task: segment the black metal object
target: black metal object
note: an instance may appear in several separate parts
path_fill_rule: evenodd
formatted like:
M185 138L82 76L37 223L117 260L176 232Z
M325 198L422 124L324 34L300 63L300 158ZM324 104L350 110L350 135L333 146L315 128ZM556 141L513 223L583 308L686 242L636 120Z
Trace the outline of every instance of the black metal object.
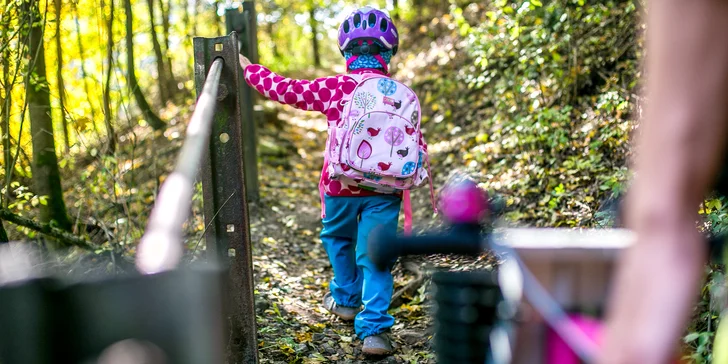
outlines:
M368 253L371 260L379 269L383 269L400 257L414 255L437 254L458 254L476 256L482 254L485 248L482 244L482 227L478 225L460 224L452 226L449 230L444 232L419 235L399 235L395 232L390 232L380 226L373 229L369 236L368 242Z
M244 114L243 96L240 91L240 84L244 82L238 59L238 35L234 32L227 36L215 38L194 38L195 77L198 94L201 90L205 75L215 59L220 58L224 61L219 88L226 91L218 93L217 107L211 131L208 157L203 166L202 177L205 221L208 227L205 235L208 258L230 269L225 290L228 316L227 363L257 363L257 346L253 288L253 273L248 211L246 192L248 176L245 169L244 130L242 125L253 121Z
M434 316L436 329L434 342L439 364L457 363L485 363L489 352L490 335L496 323L498 305L502 301L502 297L495 272L483 271L455 272L446 272L442 271L433 274L434 297L437 309Z
M246 82L240 82L239 91L241 93L242 107L241 111L244 122L242 123L245 173L247 177L246 182L246 193L248 201L257 201L259 196L257 156L256 119L261 116L254 112L257 96L256 92L249 87ZM226 9L225 14L226 29L228 33L236 32L238 35L239 53L247 57L253 63L258 63L257 28L255 5L253 1L244 1L242 7Z
M229 33L234 31L240 35L238 41L240 46L239 51L254 63L258 63L257 30L257 21L254 1L249 0L243 2L241 7L229 8L225 9L225 18L226 30Z
M0 288L0 362L7 364L100 363L99 358L105 356L108 363L109 347L132 338L157 349L167 364L223 363L224 359L224 326L221 283L223 272L215 267L195 270L176 270L148 276L135 276L69 284L53 278L39 278L15 283Z

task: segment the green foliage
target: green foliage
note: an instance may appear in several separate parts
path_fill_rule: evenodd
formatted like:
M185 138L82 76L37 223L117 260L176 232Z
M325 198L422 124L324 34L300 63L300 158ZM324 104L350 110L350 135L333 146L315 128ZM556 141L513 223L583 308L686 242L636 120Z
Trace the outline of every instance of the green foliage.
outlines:
M684 343L689 345L694 348L694 352L690 355L683 358L688 359L693 363L700 364L712 362L710 351L711 344L715 333L712 331L707 331L703 332L691 332L683 338Z
M47 197L35 194L29 187L22 185L18 182L13 182L6 188L1 188L0 191L4 197L6 193L10 196L9 200L13 202L8 203L8 209L20 215L26 215L43 205L47 205ZM16 227L16 231L31 238L36 236L36 232L24 227ZM10 231L11 236L15 234Z
M595 224L594 215L600 200L620 190L628 177L626 162L629 155L628 139L634 126L633 116L637 103L635 86L638 76L639 38L637 32L636 1L596 3L580 1L552 2L499 0L492 4L467 3L452 6L450 13L440 20L454 33L451 38L462 39L462 52L469 56L469 60L458 66L445 43L438 59L441 71L419 81L419 88L427 89L425 121L432 122L425 127L462 138L461 142L442 146L452 153L444 162L464 161L464 167L481 174L488 187L506 192L511 207L509 217L517 221L554 226L589 226Z
M705 218L707 223L709 224L710 230L713 234L725 234L728 230L728 205L725 197L716 196L705 201L700 211L699 211Z
M706 279L688 331L683 340L689 349L686 358L695 363L712 363L712 352L711 347L720 319L720 312L725 309L727 300L726 293L725 267L721 265L708 265L706 269ZM703 202L699 211L704 220L702 231L713 235L724 234L728 231L728 206L726 198L721 196L712 196Z
M716 330L718 326L720 317L720 309L715 301L716 294L718 289L725 289L725 283L723 271L723 267L715 266L708 266L706 269L706 280L701 292L700 299L694 310L693 317L687 332L683 338L686 350L684 358L693 363L708 363L712 362L712 345Z
M479 88L487 86L498 94L512 92L513 94L501 99L502 105L495 105L501 108L536 108L541 104L552 104L557 101L563 105L573 101L576 96L601 93L597 87L608 80L599 80L600 74L622 66L628 73L620 77L634 82L635 69L632 67L635 55L634 38L636 25L634 1L618 2L614 1L585 5L583 0L572 0L565 2L552 1L544 5L540 2L498 0L486 13L485 22L473 28L462 20L462 10L454 9L453 14L460 27L461 34L467 35L475 65L482 71L468 76L466 80L472 85Z

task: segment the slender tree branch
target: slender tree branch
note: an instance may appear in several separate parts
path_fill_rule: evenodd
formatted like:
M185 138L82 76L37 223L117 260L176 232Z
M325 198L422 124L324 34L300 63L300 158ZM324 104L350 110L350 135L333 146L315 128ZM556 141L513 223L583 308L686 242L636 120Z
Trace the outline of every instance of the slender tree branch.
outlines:
M49 224L39 223L31 219L17 215L4 208L0 208L0 219L35 231L58 240L58 241L67 246L74 246L93 251L94 249L93 245L84 239L64 231Z
M103 99L103 104L104 120L107 131L107 136L108 140L107 145L107 153L111 155L116 151L116 135L111 120L111 100L110 96L111 88L111 77L113 69L113 65L114 61L113 56L113 48L114 44L113 33L114 11L114 0L110 0L109 9L110 7L110 13L107 20L107 64L106 79L104 84ZM101 8L103 9L104 5L102 0L102 4Z
M404 296L409 295L413 295L419 288L422 284L425 278L424 274L420 268L417 264L411 261L406 261L402 263L402 267L406 270L413 272L415 274L415 278L413 279L406 285L393 294L390 304L390 308L400 307L403 304L405 299Z
M126 27L126 33L125 37L127 60L127 75L128 85L136 101L137 105L141 111L147 123L155 130L161 130L166 127L165 123L153 112L151 107L147 101L145 96L139 86L135 73L134 51L133 38L133 20L131 0L123 0L126 19L125 21Z

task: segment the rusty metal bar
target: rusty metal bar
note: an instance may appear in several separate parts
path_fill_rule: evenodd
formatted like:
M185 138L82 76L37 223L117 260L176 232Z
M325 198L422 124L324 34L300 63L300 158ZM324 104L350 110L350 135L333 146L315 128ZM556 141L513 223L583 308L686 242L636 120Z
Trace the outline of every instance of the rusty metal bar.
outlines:
M248 201L257 201L259 197L258 170L257 159L256 118L260 117L259 113L254 113L257 95L244 81L239 84L242 97L242 111L244 123L242 123L243 145L245 152L245 161L244 165L246 177L246 194ZM257 28L257 22L254 2L249 0L242 3L242 7L230 8L226 9L225 16L226 27L228 32L236 32L239 37L240 53L250 59L252 63L258 63Z
M244 111L241 84L245 84L238 60L239 54L237 33L233 32L229 36L214 38L194 38L195 77L198 93L202 92L204 77L214 60L219 57L224 60L215 116L212 125L208 155L203 166L202 177L205 222L207 227L205 238L208 257L228 268L227 291L227 349L227 363L257 363L257 343L254 305L252 255L249 226L246 163L251 159L244 147L244 132L243 124L252 122Z
M250 157L246 159L246 176L250 176L247 182L247 194L249 201L259 201L259 184L257 158L258 154L257 149L258 142L256 126L260 121L262 114L255 111L255 107L258 100L258 93L254 90L244 81L242 84L244 119L248 121L243 124L243 131L245 155ZM257 19L254 1L248 0L243 2L243 13L246 23L246 33L240 36L246 38L246 49L241 49L241 53L246 56L254 63L259 63L258 54L257 27Z
M161 188L150 217L146 231L139 244L137 258L137 267L141 272L149 274L174 269L177 265L183 253L182 238L182 226L189 216L196 176L210 139L210 131L217 104L216 100L223 66L223 58L216 58L210 67L193 114L187 128L185 140L174 171L167 178Z

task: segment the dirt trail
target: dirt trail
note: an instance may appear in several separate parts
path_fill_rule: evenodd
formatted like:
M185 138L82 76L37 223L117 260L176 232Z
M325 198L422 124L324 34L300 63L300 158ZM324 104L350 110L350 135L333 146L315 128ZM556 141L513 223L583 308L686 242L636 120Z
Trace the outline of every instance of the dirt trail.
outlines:
M251 208L251 228L254 244L254 265L256 272L256 304L261 363L369 362L374 363L433 363L429 341L432 335L428 330L428 309L424 302L424 288L405 298L406 303L390 312L397 318L393 333L398 349L393 357L376 360L367 360L360 354L361 342L355 335L352 324L343 322L328 313L320 303L332 274L331 266L318 236L321 230L319 196L317 186L322 160L321 156L326 137L324 119L314 114L283 107L278 117L284 121L274 130L261 130L260 141L264 149L289 149L278 158L263 155L260 174L261 191L261 203ZM398 264L395 270L395 291L414 277Z

